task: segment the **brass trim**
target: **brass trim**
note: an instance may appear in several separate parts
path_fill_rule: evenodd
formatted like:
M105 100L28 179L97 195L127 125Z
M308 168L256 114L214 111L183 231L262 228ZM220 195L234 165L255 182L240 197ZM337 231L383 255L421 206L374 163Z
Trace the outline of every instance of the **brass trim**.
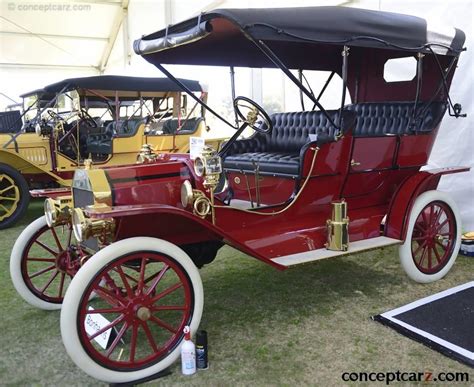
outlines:
M349 219L347 216L347 202L343 199L338 202L332 202L332 218L327 220L327 242L325 246L328 250L341 251L347 251L349 246L349 235L348 233Z

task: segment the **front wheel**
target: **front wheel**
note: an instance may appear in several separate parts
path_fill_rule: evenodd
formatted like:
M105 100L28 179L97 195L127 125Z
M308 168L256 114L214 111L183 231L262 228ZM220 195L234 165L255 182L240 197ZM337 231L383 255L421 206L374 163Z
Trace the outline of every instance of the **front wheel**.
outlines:
M178 358L184 337L183 329L187 324L194 333L199 326L203 307L203 289L198 270L189 257L182 249L166 241L147 237L135 237L113 243L100 251L87 261L72 281L66 294L61 314L61 333L66 350L77 366L94 378L110 383L125 383L148 377L165 369Z
M450 196L445 193L433 190L423 193L416 199L410 214L406 238L404 243L399 248L399 253L402 266L410 278L417 282L427 283L439 280L447 274L455 262L461 244L461 226L459 212L455 203Z
M14 287L23 299L33 306L45 310L53 310L60 309L63 298L71 279L79 269L85 253L72 239L72 229L68 224L49 228L43 215L25 228L18 238L13 247L10 259L10 274Z
M17 170L6 164L0 164L0 230L13 226L25 213L28 207L30 197L28 185L24 178Z

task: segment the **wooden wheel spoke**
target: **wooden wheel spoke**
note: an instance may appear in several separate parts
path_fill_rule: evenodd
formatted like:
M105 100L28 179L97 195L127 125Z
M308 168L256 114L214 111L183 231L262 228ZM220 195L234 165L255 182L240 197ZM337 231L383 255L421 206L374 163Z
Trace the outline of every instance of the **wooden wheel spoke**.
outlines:
M55 269L55 264L44 269L38 271L31 275L29 275L29 278L32 279L50 271L54 269Z
M54 263L56 262L55 258L41 258L33 257L29 257L25 260L29 261L40 262L47 262Z
M50 229L53 235L55 241L59 250L59 251L63 251L63 249L58 237L58 236L55 229L54 228L53 226L51 229Z
M424 209L421 213L423 222L425 226L426 224L427 228L429 227L429 223L426 216L426 212Z
M419 266L422 267L423 265L424 260L426 256L427 247L425 246L419 262Z
M157 324L159 326L165 329L174 334L176 334L177 333L177 329L173 328L172 326L160 319L155 316L151 316L150 319L151 320Z
M444 251L446 251L447 247L448 246L444 246L440 241L436 241L436 244L440 246L443 250Z
M416 257L419 252L426 244L426 240L421 244L420 244L415 252L413 252L413 256Z
M152 305L151 310L155 311L172 310L186 310L186 306L185 305L181 306L175 305L160 305L158 306L153 306Z
M55 271L50 277L46 284L40 289L40 293L43 294L46 290L52 283L59 273L59 270L55 270Z
M134 324L132 327L132 332L130 346L130 359L129 357L130 362L134 362L135 361L136 347L137 343L138 329L137 325Z
M8 186L4 188L1 191L0 189L0 194L3 194L8 191L12 189L15 189L16 188L15 185L12 185Z
M39 241L40 240L35 240L36 245L37 244L50 253L55 256L59 253L53 250L45 244L44 243Z
M111 344L106 353L106 357L109 358L122 338L125 333L129 327L128 323L126 322L124 322L124 324L118 333L114 340Z
M436 246L433 248L434 254L435 252L435 257L438 263L442 262L441 261L441 258L437 249Z
M65 278L67 273L61 272L60 284L59 283L58 297L61 298L62 298L63 291L64 287Z
M103 327L92 335L91 336L87 336L90 341L97 337L98 336L112 328L119 323L126 317L123 314L119 316L110 323Z
M127 279L124 272L123 273L122 267L118 266L116 269L116 270L121 278L122 281L127 293L128 297L132 297L133 296L133 292Z
M150 281L152 278L150 277L154 277L154 279L152 283L147 290L146 295L150 295L156 288L156 287L159 282L163 277L167 271L168 271L169 267L168 265L165 265L160 272L155 273L154 275L149 277Z
M145 282L145 275L146 263L147 259L142 257L141 262L139 276L139 278L137 286L138 294L141 294L143 290Z
M438 224L440 220L441 216L444 212L444 211L440 206L439 209L433 222L434 225Z
M434 210L435 206L433 205L432 204L429 208L428 221L428 225L432 225Z
M14 197L12 197L0 196L0 200L12 201L16 201L18 199Z
M99 286L93 291L95 292L110 305L116 307L123 307L125 303L125 300L109 290L100 286Z
M436 231L437 232L443 228L445 224L446 224L450 221L449 220L447 217L441 224L436 225L435 229Z
M432 251L431 247L427 247L428 256L427 254L428 260L428 268L431 268L432 266Z
M154 297L153 296L152 302L155 302L164 297L175 291L184 285L180 282L179 282L174 285L160 293Z
M426 230L419 222L415 222L415 226L414 224L415 229L419 229L417 230L423 234L423 235L426 234Z
M154 338L153 340L153 336L147 324L147 322L141 322L141 325L145 333L149 343L152 349L155 353L159 351L158 347L157 347Z

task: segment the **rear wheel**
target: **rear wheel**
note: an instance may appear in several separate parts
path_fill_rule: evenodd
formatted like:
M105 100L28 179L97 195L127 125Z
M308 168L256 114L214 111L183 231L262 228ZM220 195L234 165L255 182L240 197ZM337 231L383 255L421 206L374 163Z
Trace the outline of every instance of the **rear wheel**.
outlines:
M45 217L43 216L30 224L19 236L12 250L10 261L10 272L13 284L17 291L26 302L38 308L46 310L53 310L60 309L67 288L71 279L80 268L82 259L88 255L72 240L72 230L70 225L59 226L50 228L46 223Z
M460 247L461 237L461 228L459 212L455 203L447 193L436 191L427 191L419 196L414 203L409 220L405 242L399 248L401 263L408 276L416 282L426 283L435 281L445 276L454 264Z
M28 186L24 178L18 171L6 164L0 164L0 229L8 228L18 221L24 214L27 210L30 198Z
M190 325L192 333L196 331L201 319L203 304L203 289L198 270L189 257L182 249L166 241L145 237L137 237L116 242L101 250L88 260L74 278L66 294L61 315L61 333L66 350L78 367L93 377L109 383L129 382L150 376L168 367L178 358L183 337L183 326Z

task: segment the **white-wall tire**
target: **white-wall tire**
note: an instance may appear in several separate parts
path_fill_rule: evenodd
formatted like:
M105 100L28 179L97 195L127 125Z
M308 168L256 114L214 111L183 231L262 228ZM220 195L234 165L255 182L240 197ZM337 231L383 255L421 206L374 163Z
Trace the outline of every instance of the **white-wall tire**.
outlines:
M399 253L401 264L407 275L413 280L420 283L427 283L436 281L444 277L452 267L457 257L461 241L461 222L459 213L456 204L448 194L439 191L433 190L425 192L416 198L410 214L405 242L399 248ZM435 222L436 218L428 217L428 213L432 208L437 209L440 219L437 226L442 226L443 218L448 220L446 224L450 225L446 244L450 247L446 249L446 254L441 256L439 261L434 250L427 247L433 244L437 254L442 253L442 243L437 242L435 238L442 238L441 233L445 231L448 226L444 225L440 230L437 237L426 237L425 240L423 236L431 233L427 231L424 235L422 230L424 224L426 229L431 228L427 226L431 220L433 233L436 228ZM428 258L428 254L424 250L429 251L430 262L435 264L431 267L424 267L423 265ZM420 227L416 225L426 218L426 222L422 223ZM420 244L425 243L424 247ZM441 247L436 246L437 243ZM437 263L433 263L435 259Z
M45 310L56 310L61 309L61 303L52 303L40 298L32 292L25 282L22 272L22 262L25 257L25 252L32 238L43 228L47 225L44 215L33 222L25 228L16 241L12 250L10 261L10 275L14 286L20 296L29 304L37 308Z
M74 278L69 287L64 300L64 304L61 313L61 335L67 352L76 365L92 377L108 383L121 383L135 381L155 374L169 367L179 357L182 341L181 337L177 345L170 350L166 356L153 364L137 370L117 370L100 363L89 354L80 338L79 325L80 306L86 296L91 290L100 272L104 272L125 257L142 252L154 252L165 255L176 263L186 274L193 293L193 305L189 325L193 334L198 328L202 314L204 297L202 283L198 270L187 254L177 246L163 240L147 237L135 237L116 242L101 250L88 260Z

